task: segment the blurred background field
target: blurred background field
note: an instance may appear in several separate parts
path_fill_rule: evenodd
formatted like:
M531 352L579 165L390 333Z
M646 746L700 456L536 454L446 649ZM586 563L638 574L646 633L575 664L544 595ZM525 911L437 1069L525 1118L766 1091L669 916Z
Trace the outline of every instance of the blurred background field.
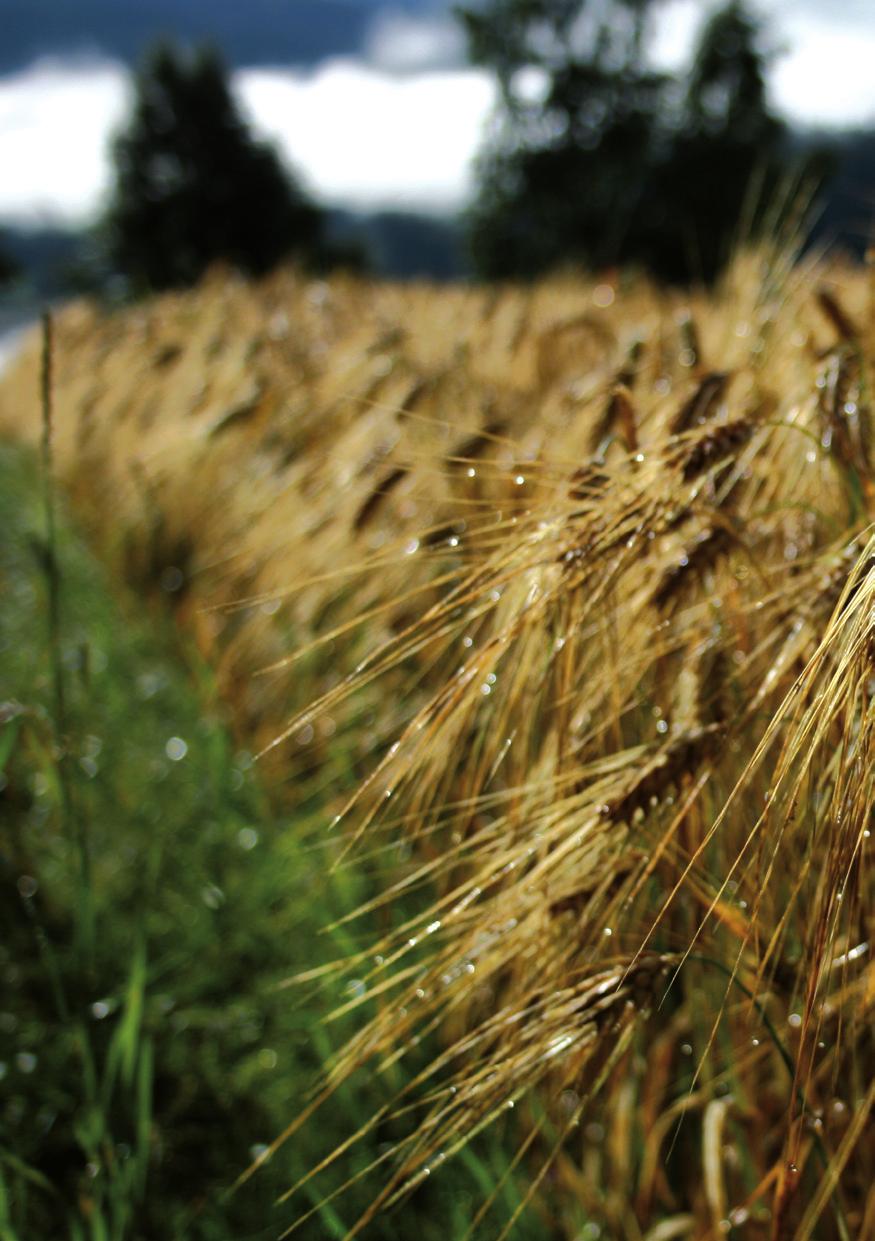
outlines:
M183 659L172 676L111 669L111 644L136 632L98 610L97 569L78 586L79 544L62 545L65 679L70 681L74 820L59 793L49 711L30 706L45 639L36 626L43 552L32 536L38 481L12 457L4 493L18 538L9 618L36 646L7 645L16 675L6 799L23 822L9 880L25 951L41 1001L12 1033L14 1151L13 1209L105 1214L120 1237L180 1202L178 1235L274 1234L269 1198L333 1151L335 1161L288 1206L288 1220L323 1202L305 1228L342 1235L361 1217L376 1236L465 1232L487 1208L483 1236L514 1220L523 1235L690 1235L726 1220L746 1236L767 1236L776 1217L801 1228L816 1209L824 1237L864 1235L874 1206L868 1178L871 975L866 867L873 779L866 609L872 588L867 276L850 268L796 268L778 248L742 255L715 294L665 292L644 280L563 278L526 288L444 290L279 272L254 285L219 270L202 286L108 314L84 303L58 317L53 358L56 475L127 600L161 627L175 617ZM1 385L0 424L37 444L41 348L34 338ZM56 1071L68 1094L51 1109L31 1057L46 1056L55 971L71 990ZM298 1115L305 1121L236 1196L215 1196L234 1176ZM51 1194L39 1161L55 1156L35 1116L66 1139L67 1191ZM172 1158L191 1108L216 1169ZM68 1091L87 1034L95 1066L91 1095ZM331 1047L326 1102L308 1121L306 1104ZM83 889L74 824L86 826L94 873ZM382 1182L399 1194L392 1213L369 1216ZM107 804L132 808L122 852ZM379 1160L336 1204L324 1195ZM680 1117L678 1159L660 1153ZM307 980L276 993L274 983L303 970ZM98 932L87 959L90 892ZM805 1074L795 1119L793 1063ZM316 933L362 908L335 936ZM227 1125L228 1144L203 1136ZM780 1179L790 1162L806 1180Z

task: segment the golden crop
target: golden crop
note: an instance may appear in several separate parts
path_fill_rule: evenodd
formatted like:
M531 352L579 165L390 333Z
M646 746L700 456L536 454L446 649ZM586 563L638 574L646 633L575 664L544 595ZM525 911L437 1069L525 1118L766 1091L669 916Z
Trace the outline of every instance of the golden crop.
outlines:
M429 288L282 274L254 287L217 272L202 288L109 316L81 304L60 315L55 359L58 466L110 559L134 579L165 587L216 669L246 737L310 791L315 780L349 854L383 858L386 880L372 939L333 971L354 981L347 1007L361 1010L360 1030L326 1074L324 1098L354 1071L393 1063L437 1030L436 1054L385 1105L406 1127L376 1176L374 1211L407 1192L484 1126L516 1104L518 1147L554 1229L575 1204L611 1238L875 1238L875 915L871 836L875 779L875 499L872 395L875 313L865 273L793 265L776 250L741 256L715 295L666 294L637 279L558 279L528 288ZM36 422L36 348L7 375L0 388L0 426L15 433ZM331 796L332 772L350 761L362 777L348 801Z

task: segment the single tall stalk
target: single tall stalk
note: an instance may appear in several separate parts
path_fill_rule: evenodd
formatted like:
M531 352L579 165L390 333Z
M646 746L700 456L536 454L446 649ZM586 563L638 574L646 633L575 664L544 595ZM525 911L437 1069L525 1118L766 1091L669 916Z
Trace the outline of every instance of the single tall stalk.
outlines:
M53 329L51 313L47 310L41 315L42 341L40 385L42 428L41 448L45 533L44 561L48 598L48 643L52 680L55 733L58 747L57 766L62 830L75 839L80 865L80 915L77 926L79 946L84 964L89 965L93 959L94 931L90 855L85 827L76 815L69 771L69 738L61 637L61 576L57 545L53 456L53 412L52 389Z

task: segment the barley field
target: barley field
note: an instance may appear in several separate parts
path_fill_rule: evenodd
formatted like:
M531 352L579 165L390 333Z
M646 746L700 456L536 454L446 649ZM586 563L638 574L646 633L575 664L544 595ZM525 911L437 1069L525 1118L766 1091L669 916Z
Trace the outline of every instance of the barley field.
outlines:
M288 1188L302 1222L327 1199L311 1187L333 1167L332 1203L368 1191L341 1235L382 1237L426 1181L438 1182L486 1130L500 1131L505 1168L482 1178L468 1214L445 1235L504 1237L534 1218L542 1236L625 1240L875 1238L875 911L871 836L875 782L875 423L875 284L869 270L795 262L779 246L741 254L713 294L666 292L635 276L561 277L527 287L427 287L283 273L251 285L217 269L200 288L110 314L83 302L57 316L52 353L55 469L73 508L114 576L172 613L215 677L218 694L284 808L306 808L308 847L324 850L325 876L368 871L374 891L333 921L347 947L334 959L297 964L285 984L323 997L325 1018L348 1031L326 1061L313 1095L240 1174L243 1193L285 1145L300 1141L357 1081L383 1081L375 1106ZM41 350L36 336L0 382L0 431L38 441Z

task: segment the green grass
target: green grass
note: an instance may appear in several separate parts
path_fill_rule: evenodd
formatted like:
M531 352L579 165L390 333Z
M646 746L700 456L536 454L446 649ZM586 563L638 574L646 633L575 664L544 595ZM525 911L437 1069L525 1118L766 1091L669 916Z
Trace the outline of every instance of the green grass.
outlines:
M320 1023L328 1004L341 999L276 988L281 979L336 955L352 942L319 934L321 928L365 897L369 880L353 868L329 883L323 854L305 846L312 824L284 819L248 756L236 747L209 674L159 608L117 592L61 510L56 551L61 570L59 639L52 644L47 618L47 560L38 471L23 451L0 443L0 811L0 1241L53 1236L89 1239L184 1238L224 1241L274 1237L343 1178L368 1164L393 1137L392 1125L379 1129L308 1195L277 1208L274 1199L385 1102L386 1084L347 1086L241 1190L226 1193L261 1145L270 1143L305 1104L323 1059L351 1027ZM496 1183L506 1161L494 1135L370 1227L368 1237L461 1238L487 1185ZM379 1172L351 1194L321 1208L297 1235L316 1238L342 1236L379 1187ZM65 737L60 737L52 654L62 665ZM512 1179L501 1196L509 1214L519 1197Z

